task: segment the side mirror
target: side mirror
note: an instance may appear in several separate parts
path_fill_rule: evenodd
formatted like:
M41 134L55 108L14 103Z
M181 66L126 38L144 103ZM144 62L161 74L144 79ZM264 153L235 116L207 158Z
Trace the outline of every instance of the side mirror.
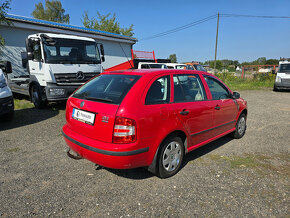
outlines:
M33 50L32 40L28 38L25 40L26 50L29 54L30 51L32 54Z
M101 60L103 62L105 62L105 56L104 58L105 53L104 55L104 49L103 44L100 44Z
M24 69L25 67L26 69L28 61L28 57L27 52L21 52L22 65Z
M0 67L3 71L4 73L8 74L12 73L12 69L11 62L9 61L4 61L0 62Z
M234 99L239 99L240 97L240 93L236 92L233 92L233 96L232 94L233 98Z

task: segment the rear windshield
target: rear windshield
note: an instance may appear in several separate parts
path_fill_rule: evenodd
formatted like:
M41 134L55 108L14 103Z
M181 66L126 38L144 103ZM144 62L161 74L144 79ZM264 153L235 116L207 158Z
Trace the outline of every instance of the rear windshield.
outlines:
M73 97L81 99L84 99L93 101L109 103L114 104L120 104L127 93L140 77L141 76L131 75L106 74L97 77L84 85L73 94Z

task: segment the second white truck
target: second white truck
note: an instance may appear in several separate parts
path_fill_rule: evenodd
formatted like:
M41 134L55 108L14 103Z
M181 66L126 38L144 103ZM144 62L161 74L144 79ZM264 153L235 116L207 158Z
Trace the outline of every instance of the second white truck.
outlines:
M103 45L98 43L92 38L82 37L70 35L46 33L39 33L37 34L29 35L26 41L26 52L21 52L22 60L22 66L26 68L29 74L9 79L9 85L14 93L18 93L30 96L31 100L34 104L36 108L42 108L49 102L65 100L81 85L90 79L96 76L102 72L102 68L101 63L105 61Z

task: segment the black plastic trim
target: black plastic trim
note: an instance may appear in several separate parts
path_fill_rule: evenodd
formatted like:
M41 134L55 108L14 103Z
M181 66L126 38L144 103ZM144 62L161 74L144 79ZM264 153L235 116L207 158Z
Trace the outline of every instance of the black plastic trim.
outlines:
M102 154L106 155L115 156L127 156L136 155L142 153L147 152L149 151L149 147L144 148L136 150L130 151L121 152L111 151L103 150L96 148L92 147L77 141L68 136L62 131L63 136L75 144L84 148L91 151Z
M236 120L229 122L216 127L215 127L202 131L192 134L190 135L193 136L204 133L210 131L211 131L218 128L228 125L232 123L235 123L237 121Z

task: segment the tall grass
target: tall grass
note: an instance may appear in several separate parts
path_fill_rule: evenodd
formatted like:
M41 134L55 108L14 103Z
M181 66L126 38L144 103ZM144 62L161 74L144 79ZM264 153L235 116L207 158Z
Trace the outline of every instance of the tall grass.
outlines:
M255 75L251 78L247 78L243 79L239 77L235 76L231 73L218 73L217 76L224 82L225 82L228 87L232 90L255 90L268 89L272 89L274 85L275 77L275 75L271 74L257 74Z

